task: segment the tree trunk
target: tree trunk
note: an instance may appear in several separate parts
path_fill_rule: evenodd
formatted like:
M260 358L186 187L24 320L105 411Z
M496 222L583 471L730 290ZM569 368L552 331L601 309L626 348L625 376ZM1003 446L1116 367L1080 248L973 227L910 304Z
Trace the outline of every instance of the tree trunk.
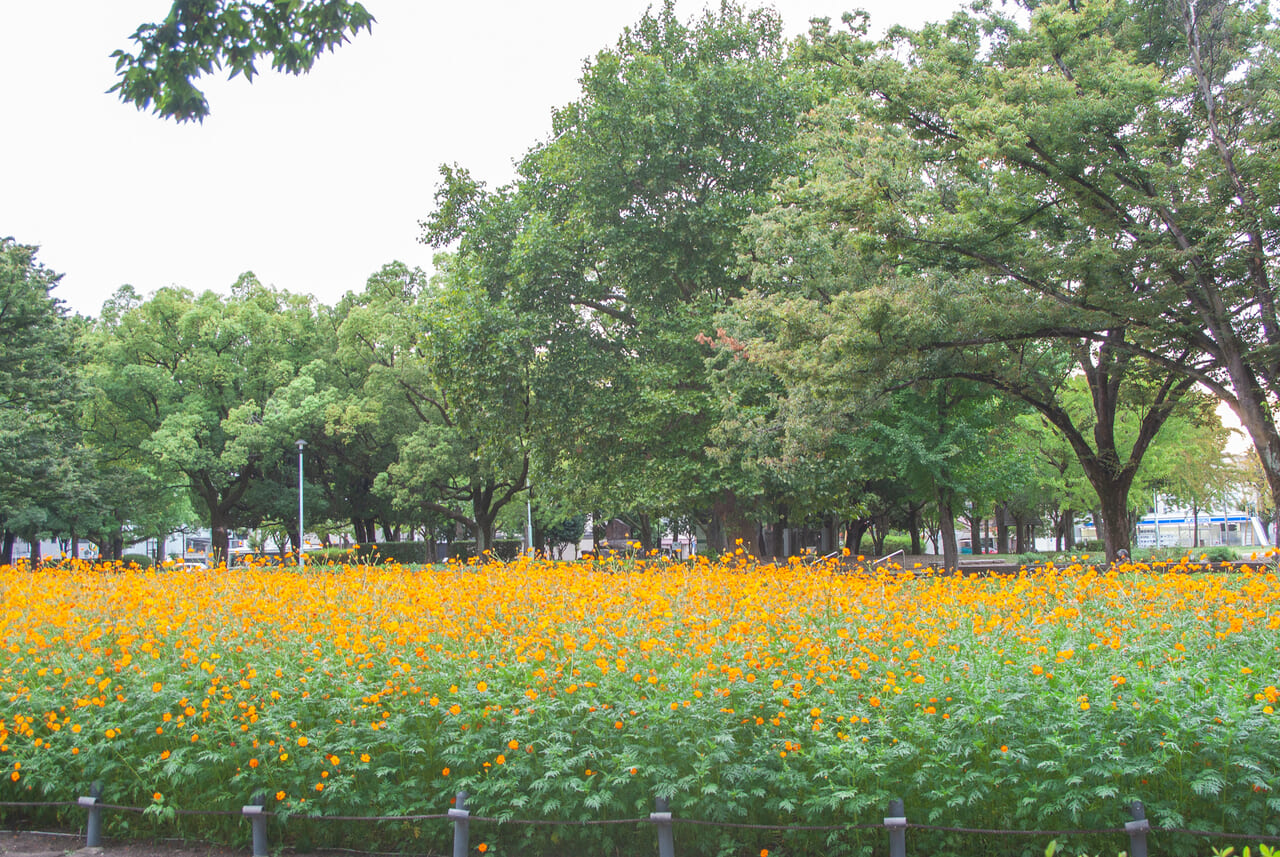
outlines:
M34 568L40 564L42 558L40 540L38 535L32 535L29 540L29 561L32 568Z
M1068 552L1074 551L1075 547L1075 541L1074 524L1075 512L1071 509L1065 509L1062 514L1063 545L1063 549Z
M949 492L944 489L938 489L937 503L939 514L940 534L942 545L943 567L950 570L958 568L959 554L954 519L954 512L951 505L951 498Z
M723 517L717 505L713 505L712 512L707 522L706 529L707 545L715 554L723 554L726 548Z
M1020 514L1014 515L1015 545L1014 551L1018 554L1026 553L1028 549L1026 545L1025 538L1026 527L1024 517Z
M1198 503L1193 502L1192 506L1193 524L1193 540L1192 548L1200 548L1198 520Z
M852 555L862 555L862 540L869 526L869 520L865 518L850 520L846 533L846 538L845 547L849 550Z
M601 553L601 546L604 539L607 522L599 511L592 513L592 552L594 557L599 558Z
M757 543L758 529L755 523L747 518L736 495L725 492L713 507L713 514L721 520L721 530L724 544L714 546L717 553L731 553L740 547L744 552L759 557L759 551Z
M1009 554L1009 514L1007 505L1001 504L995 510L997 533L997 552L1001 554Z
M16 536L12 531L6 528L3 533L3 542L0 548L0 565L9 566L13 566L13 555Z
M647 556L652 552L654 543L652 520L648 514L641 513L637 517L637 528L639 532L639 539L643 555Z
M226 520L220 509L211 509L211 553L210 560L212 564L216 565L227 561L229 550L229 532Z
M1129 516L1127 506L1127 485L1124 491L1116 488L1106 492L1098 491L1103 530L1103 539L1108 561L1115 561L1119 556L1120 551L1129 552L1131 545Z
M476 544L475 551L477 557L483 555L484 551L493 551L495 539L495 515L483 515L476 511L474 523L470 530Z
M833 515L829 514L823 517L820 539L820 554L825 556L835 551L837 542L837 518Z
M909 509L908 522L908 530L910 535L911 547L911 552L914 556L923 554L921 535L921 507L913 507Z

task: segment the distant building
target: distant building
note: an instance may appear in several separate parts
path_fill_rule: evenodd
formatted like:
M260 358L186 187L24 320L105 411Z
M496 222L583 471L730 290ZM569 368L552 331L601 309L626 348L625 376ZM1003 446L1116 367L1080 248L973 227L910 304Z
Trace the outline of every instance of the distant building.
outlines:
M1210 547L1221 546L1266 548L1272 546L1260 519L1246 511L1232 510L1201 511L1195 515L1190 509L1170 508L1160 503L1157 512L1149 512L1136 521L1134 547L1142 549L1161 547ZM1092 521L1087 520L1077 527L1077 539L1083 541L1101 538Z

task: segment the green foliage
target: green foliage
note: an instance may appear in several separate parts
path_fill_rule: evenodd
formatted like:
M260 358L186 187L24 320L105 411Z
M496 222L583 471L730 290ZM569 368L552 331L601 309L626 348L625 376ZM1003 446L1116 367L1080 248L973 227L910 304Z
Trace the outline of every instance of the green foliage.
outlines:
M513 561L519 557L524 549L524 542L520 539L495 539L491 551L493 556L498 559L507 562ZM448 543L448 558L464 562L470 561L478 558L476 542L468 540L461 540Z
M434 563L437 559L430 551L431 543L419 541L401 541L399 542L378 542L371 546L362 545L358 553L362 560L368 562L392 562L408 565L420 565Z
M885 538L883 546L883 554L887 555L900 551L909 554L912 548L910 537L891 535Z
M136 470L174 484L184 484L214 535L214 550L226 551L227 528L296 519L296 439L307 435L326 399L305 372L320 351L312 299L294 296L262 286L251 273L238 279L227 298L209 291L198 296L179 288L163 288L145 302L126 287L107 306L88 340L94 396L89 417L100 454L114 463L140 465Z
M149 568L154 564L152 559L148 554L127 553L120 557L125 566L135 565L144 569Z
M93 456L81 446L78 413L83 398L82 355L76 343L84 323L67 317L64 308L52 293L61 277L36 260L36 247L18 244L13 238L0 237L0 474L0 528L35 542L43 533L64 533L92 511L98 500L98 485L93 478ZM82 523L79 532L84 533L90 528Z
M1238 559L1238 550L1233 547L1222 545L1198 549L1189 549L1185 551L1195 559L1202 559L1212 562L1220 562L1233 561Z
M137 52L118 50L112 54L120 80L110 89L142 110L153 106L158 115L180 121L201 120L209 113L208 101L192 81L225 67L233 78L241 74L250 82L258 72L256 64L260 58L269 57L273 69L297 75L309 71L319 55L340 45L363 29L371 31L374 19L361 3L350 0L295 0L291 2L262 2L258 0L177 0L161 23L141 24L132 36Z

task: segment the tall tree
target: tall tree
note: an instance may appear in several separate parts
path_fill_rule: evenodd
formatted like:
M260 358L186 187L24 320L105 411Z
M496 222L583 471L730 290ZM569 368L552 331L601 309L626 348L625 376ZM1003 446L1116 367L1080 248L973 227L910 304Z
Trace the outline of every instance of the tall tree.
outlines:
M527 486L538 358L527 331L504 303L477 286L470 272L441 256L438 274L429 284L423 274L394 263L370 278L364 298L348 312L338 332L341 350L370 364L364 393L387 418L397 420L397 458L377 478L374 489L405 511L417 508L441 514L468 528L482 551L492 547L498 512Z
M0 238L0 471L6 475L0 482L0 521L5 531L0 564L10 564L15 533L38 546L39 536L50 529L55 507L66 499L66 489L82 475L85 461L78 453L78 427L75 419L80 397L79 362L74 344L75 330L62 305L51 293L61 277L36 260L37 248L17 243L13 238Z
M516 186L488 195L461 170L448 169L437 211L427 223L426 238L439 245L460 238L460 257L472 256L482 287L507 294L516 310L539 316L550 347L575 353L596 391L564 414L553 460L569 461L585 507L632 515L646 541L655 518L710 504L722 489L704 449L717 410L701 368L706 354L694 337L709 330L714 313L740 292L745 280L735 267L737 232L747 216L765 202L770 183L791 168L796 115L810 103L806 85L789 77L780 21L772 12L746 10L730 2L686 25L669 0L626 30L614 48L597 53L584 70L582 97L555 114L551 139L526 154Z
M245 497L268 464L291 453L295 431L265 432L265 407L279 388L286 387L317 352L310 299L295 297L264 287L250 273L241 277L227 299L210 291L197 296L182 288L163 288L144 302L126 303L120 312L103 313L94 352L104 404L115 410L110 419L122 435L142 438L140 446L164 472L181 475L211 529L214 553L226 556L229 530L253 519Z
M1280 165L1269 155L1280 134L1271 92L1279 70L1275 20L1265 4L1224 0L1073 0L1028 4L1021 14L988 4L917 31L895 30L880 53L851 68L852 96L828 117L828 131L859 124L868 149L864 181L843 201L866 213L868 225L912 258L947 268L977 271L1003 287L993 302L1031 295L1039 328L1018 335L1063 336L1141 355L1149 364L1196 379L1230 404L1253 440L1276 497L1280 497L1280 441L1273 405L1280 393L1280 323L1276 322L1273 253L1280 221ZM924 168L930 192L901 195L902 184L893 173L904 154Z

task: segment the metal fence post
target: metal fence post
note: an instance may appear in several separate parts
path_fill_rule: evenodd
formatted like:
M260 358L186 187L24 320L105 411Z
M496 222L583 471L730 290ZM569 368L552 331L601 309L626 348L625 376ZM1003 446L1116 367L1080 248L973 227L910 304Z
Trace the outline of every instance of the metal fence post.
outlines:
M102 791L101 783L96 781L90 786L90 796L78 797L78 804L87 809L88 815L86 827L86 847L96 848L101 846L101 807L97 805Z
M454 827L453 857L467 857L469 848L469 812L466 807L467 792L460 791L456 793L455 804L448 812L448 816L453 819Z
M650 818L656 825L657 830L659 857L675 857L672 817L668 799L658 796L655 800L655 811L651 813Z
M1130 838L1130 848L1129 853L1130 857L1148 857L1147 842L1147 832L1150 828L1149 822L1146 818L1144 804L1140 801L1133 801L1129 807L1131 815L1134 820L1126 823L1125 828Z
M265 795L259 793L251 797L252 804L242 806L242 815L249 820L251 826L252 840L252 857L268 857L269 852L266 827L267 819L265 812Z
M905 833L907 824L903 799L892 799L888 808L889 815L884 818L884 826L888 829L889 837L889 857L906 857Z

